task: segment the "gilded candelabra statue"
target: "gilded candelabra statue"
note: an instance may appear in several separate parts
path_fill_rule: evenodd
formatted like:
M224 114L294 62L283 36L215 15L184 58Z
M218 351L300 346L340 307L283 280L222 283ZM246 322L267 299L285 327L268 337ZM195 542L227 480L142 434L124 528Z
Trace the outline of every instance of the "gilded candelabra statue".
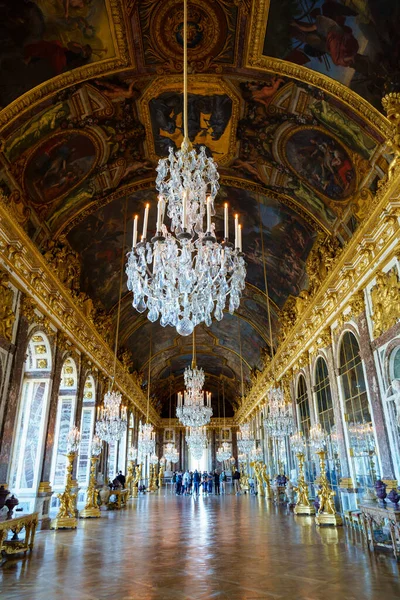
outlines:
M247 473L245 467L244 463L240 463L240 481L242 490L247 491L248 491L249 487L249 481L248 483L249 478Z
M129 496L132 496L132 487L133 481L134 461L129 459L127 469L127 473L125 485L125 488L129 490Z
M51 529L67 528L71 528L73 529L77 527L77 520L75 516L75 507L76 493L72 492L73 485L72 470L74 461L77 455L77 451L70 451L67 455L68 463L66 469L67 474L66 479L65 489L63 493L57 495L57 497L60 501L60 507L57 515L50 525Z
M297 497L296 504L294 510L294 514L315 515L315 508L310 504L308 486L305 480L304 473L304 466L305 456L303 452L298 452L296 456L298 460L298 473L297 486L294 487L294 491L297 493Z
M99 459L99 456L92 456L90 460L91 460L91 468L90 473L89 484L87 489L86 502L84 509L81 511L79 516L82 518L97 518L101 516L100 509L98 503L98 499L99 491L96 486L96 465Z
M135 476L132 483L132 497L134 498L138 497L139 485L141 479L142 471L142 464L136 466L135 472Z
M319 456L320 466L319 488L318 492L319 502L320 505L317 513L315 519L317 526L324 525L331 525L335 526L342 525L342 518L336 511L333 499L335 495L335 493L330 487L326 474L326 451L321 449L315 453Z
M164 477L165 465L166 464L160 461L160 464L158 476L158 488L161 489Z
M249 464L253 468L255 477L257 482L257 490L259 495L265 497L264 482L262 474L262 468L261 464L257 461L254 461Z
M267 472L267 467L264 463L261 467L261 475L263 480L265 484L265 495L267 499L271 499L273 496L271 488L271 485L270 478Z
M153 492L157 491L157 487L156 482L157 477L156 466L150 463L149 468L149 481L148 492Z

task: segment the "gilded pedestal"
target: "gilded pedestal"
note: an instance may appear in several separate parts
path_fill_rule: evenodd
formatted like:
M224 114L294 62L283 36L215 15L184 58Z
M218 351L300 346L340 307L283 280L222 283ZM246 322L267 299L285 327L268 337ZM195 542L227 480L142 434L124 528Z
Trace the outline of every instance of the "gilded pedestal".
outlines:
M54 520L51 522L50 529L71 528L73 529L77 527L77 520L75 516L75 506L76 494L71 491L73 487L72 473L73 463L77 455L77 452L69 452L67 455L68 460L67 469L66 468L67 473L65 489L62 494L56 494L60 501L60 508L58 513Z
M100 509L98 503L98 498L99 492L96 487L96 464L99 459L99 456L91 456L91 467L89 483L88 490L87 488L86 504L83 510L81 511L79 516L82 518L99 518L101 515Z
M300 452L297 455L299 468L298 479L298 483L294 490L297 494L297 499L296 504L294 508L294 513L298 515L315 515L315 509L310 503L309 497L308 486L305 481L304 472L304 462L305 458L304 453Z
M323 449L317 452L320 463L320 472L318 498L319 496L320 506L315 518L316 526L325 525L339 526L343 524L341 516L336 511L333 499L336 493L331 489L326 476L326 453Z

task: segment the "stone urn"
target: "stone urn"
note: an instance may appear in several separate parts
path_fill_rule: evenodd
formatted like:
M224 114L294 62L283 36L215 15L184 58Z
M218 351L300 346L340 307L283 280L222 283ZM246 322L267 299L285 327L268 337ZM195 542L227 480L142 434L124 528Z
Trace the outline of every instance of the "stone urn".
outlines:
M378 498L378 502L380 506L385 506L386 502L385 499L387 495L386 492L386 485L383 481L379 480L374 485L377 498Z
M14 509L19 503L18 499L13 495L11 495L5 500L5 505L8 509L7 519L12 519L13 517L13 511Z
M108 486L107 485L103 485L99 492L99 495L101 503L101 508L102 506L106 507L108 503L111 492Z

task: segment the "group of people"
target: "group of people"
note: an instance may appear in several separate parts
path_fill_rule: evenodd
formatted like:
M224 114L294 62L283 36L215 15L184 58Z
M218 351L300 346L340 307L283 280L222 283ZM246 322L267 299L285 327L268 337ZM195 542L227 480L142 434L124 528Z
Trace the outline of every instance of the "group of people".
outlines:
M226 493L226 488L227 476L224 470L220 473L216 470L212 472L200 472L196 469L195 471L180 471L173 473L172 482L175 486L175 491L176 495L192 495L196 498L200 493L204 496L213 494L218 495ZM236 470L233 474L232 479L234 483L235 493L240 494L240 473Z

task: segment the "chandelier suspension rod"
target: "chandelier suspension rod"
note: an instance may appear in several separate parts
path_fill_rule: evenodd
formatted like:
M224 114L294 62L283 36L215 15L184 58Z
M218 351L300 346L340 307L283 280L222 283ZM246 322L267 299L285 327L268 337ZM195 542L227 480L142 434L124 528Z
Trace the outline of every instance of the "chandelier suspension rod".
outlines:
M189 149L191 145L188 132L188 69L187 46L187 22L188 18L187 11L187 0L184 0L184 20L183 43L183 51L184 55L183 64L184 93L183 104L183 115L184 137L182 144L182 148Z
M267 305L267 311L269 331L270 344L271 354L271 359L273 370L273 374L274 382L276 385L276 370L274 358L274 351L272 329L271 313L270 309L269 290L267 276L266 262L265 258L264 239L263 227L261 213L261 204L258 197L259 221L260 225L261 246L262 254L263 270L264 278L265 290Z
M151 372L152 348L152 328L151 326L150 333L150 340L149 355L148 376L147 398L147 406L146 421L146 425L148 422L149 413L150 399L150 392Z
M117 323L115 340L114 351L114 363L113 367L112 388L114 383L116 371L117 353L119 335L120 321L121 305L122 289L123 279L125 252L126 235L127 225L127 207L128 197L126 197L125 202L124 219L123 240L123 244L121 252L121 266L120 270L119 291L118 307L117 316Z
M195 332L195 328L194 326L192 337L192 369L195 369L197 365L196 364L196 345Z
M239 340L240 360L241 380L241 385L242 401L243 403L244 397L244 389L243 370L243 366L242 349L241 330L240 323L240 319L241 318L237 317L238 321Z
M223 415L224 429L226 426L225 407L225 392L224 390L225 384L224 380L222 383L223 399Z

